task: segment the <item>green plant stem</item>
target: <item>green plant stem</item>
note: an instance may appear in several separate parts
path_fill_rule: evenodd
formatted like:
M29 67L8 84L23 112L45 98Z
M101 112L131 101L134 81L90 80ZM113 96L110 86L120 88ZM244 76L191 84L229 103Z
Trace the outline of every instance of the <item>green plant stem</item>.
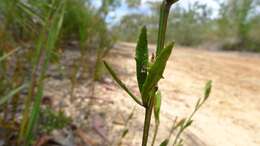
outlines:
M171 6L179 0L164 0L160 7L160 13L159 24L159 28L157 42L156 56L158 56L163 48L164 48L166 32L168 19L169 14Z
M181 135L184 130L185 129L181 128L176 135L175 140L174 138L173 146L175 146L179 139Z
M160 8L160 11L159 26L158 36L157 43L156 56L158 56L163 48L164 48L165 41L165 37L167 25L167 22L168 18L171 5L167 4L166 0L165 2L164 0Z
M142 146L147 146L148 139L149 135L149 132L151 120L153 110L155 99L155 95L154 97L155 91L152 97L151 96L150 104L149 104L147 108L146 106L145 113L145 118L143 131L143 135Z
M37 56L35 60L36 60L36 64L34 66L33 73L32 71L31 77L31 81L28 93L28 96L26 96L25 101L25 108L23 112L23 119L22 119L20 131L19 136L19 142L21 142L25 137L25 131L26 131L29 118L30 109L32 100L32 98L34 95L37 82L36 73L42 63L43 59L40 58L43 57L44 51L39 47L37 49L39 53L36 53L36 57ZM41 46L41 45L42 44L38 45Z
M6 59L20 50L22 48L18 48L16 49L15 49L2 56L0 56L0 62L1 62ZM1 49L1 48L0 47L0 49Z
M155 129L152 142L151 146L154 146L157 135L159 127L159 122L156 122Z
M43 94L43 90L44 86L43 80L42 80L39 86L38 86L35 103L34 102L33 108L30 119L28 123L28 127L27 127L25 135L26 137L25 146L29 146L31 142L32 136L33 133L32 133L34 126L38 119L40 110L41 98Z
M1 98L0 101L0 105L1 105L7 102L9 99L10 98L22 90L28 86L28 84L26 83L22 85L12 91L7 95Z
M188 121L191 121L193 117L196 113L201 107L205 102L207 100L203 100L202 102L198 104L199 105L195 107L195 109L190 115L187 119L185 123ZM183 128L183 124L180 128L180 129L177 134L174 140L173 145L174 146L176 145L180 137L183 132L187 127L185 125Z
M168 17L169 15L170 9L173 3L177 2L177 0L164 0L162 4L161 5L160 10L159 27L157 43L156 56L160 56L159 55L164 47L165 42L165 38L167 26ZM146 146L148 141L150 124L151 120L151 117L154 104L155 100L154 102L155 95L151 96L150 104L146 107L145 116L145 120L144 124L143 135L142 146Z
M150 107L146 109L145 112L145 119L144 124L143 135L142 146L147 146L147 145L149 134L150 125L152 113L152 107Z

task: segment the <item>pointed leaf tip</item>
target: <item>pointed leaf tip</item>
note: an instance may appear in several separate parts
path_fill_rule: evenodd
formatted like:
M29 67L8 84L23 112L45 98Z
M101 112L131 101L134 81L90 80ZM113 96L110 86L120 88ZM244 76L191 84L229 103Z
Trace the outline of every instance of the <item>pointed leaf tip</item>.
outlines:
M164 48L156 59L154 64L152 66L146 79L142 88L142 98L144 102L142 103L146 104L148 100L149 96L148 94L151 89L154 88L159 81L162 77L168 60L171 54L174 44L175 43L172 43L165 48Z
M148 60L149 57L148 52L147 32L147 31L145 26L144 26L141 31L136 48L136 57L135 55L136 63L136 71L138 84L140 92L147 76Z
M204 101L207 100L211 92L212 85L212 81L211 80L207 82L205 87L204 96Z
M167 146L169 142L169 139L165 139L160 145L161 146Z

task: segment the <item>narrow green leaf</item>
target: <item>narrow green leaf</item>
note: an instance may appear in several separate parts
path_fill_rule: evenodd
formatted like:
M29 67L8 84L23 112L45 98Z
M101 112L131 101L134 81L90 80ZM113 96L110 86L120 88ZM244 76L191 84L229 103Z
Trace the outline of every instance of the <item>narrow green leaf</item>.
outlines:
M199 98L196 103L195 109L198 109L200 107L201 103L201 98Z
M118 85L128 93L130 97L132 97L135 102L142 106L143 106L142 102L136 97L132 94L132 93L120 79L118 78L116 74L110 66L104 61L103 61L105 66L113 78L118 84Z
M141 31L141 34L140 34L136 49L136 71L138 84L140 92L141 92L142 88L143 85L147 76L148 60L148 50L147 35L147 31L145 26L144 26Z
M147 101L149 101L149 92L150 92L152 88L154 88L162 77L168 60L171 54L174 44L175 43L172 43L169 45L164 49L162 51L156 59L155 63L152 66L146 79L142 89L142 97L144 104L147 104Z
M35 101L31 112L29 122L26 130L27 130L25 134L26 136L26 141L25 145L27 146L30 145L31 142L33 137L33 130L38 121L39 113L41 109L41 101L43 94L44 90L44 80L46 72L47 71L50 60L50 55L52 51L55 47L55 43L57 42L60 32L63 21L65 10L65 1L64 3L60 2L58 7L54 14L55 18L50 22L50 26L48 26L46 25L44 29L48 30L48 27L50 27L48 34L46 45L46 54L45 52L46 57L44 58L44 62L41 69L39 79L39 84L37 88L36 96L35 97ZM42 44L43 44L41 37L40 38L39 43Z
M7 102L9 99L10 98L12 97L19 92L24 89L28 86L28 84L24 84L19 87L10 92L9 94L5 96L0 99L0 105L1 105Z
M160 115L161 101L161 93L162 92L158 91L155 96L155 100L154 113L155 118L157 122L158 124L160 120Z
M178 128L179 127L183 127L184 124L186 120L186 118L185 118L181 120L176 124L176 126L174 127Z
M188 128L193 122L193 120L190 120L186 122L184 126L184 129Z
M204 97L204 101L207 100L211 92L212 85L212 81L211 80L207 82L205 88Z
M169 139L165 139L160 145L161 146L167 146L169 142Z
M184 145L183 140L184 139L180 139L176 145L177 146L183 146Z
M37 19L42 26L46 25L45 24L43 18L34 11L31 7L27 5L23 2L19 1L17 4L17 6L23 10L23 12L24 12L28 15L33 18L33 17L36 18L37 18Z
M41 102L41 99L43 95L43 85L44 87L43 83L41 83L38 88L36 94L35 98L35 102L33 106L33 109L32 109L28 125L28 128L26 132L26 144L24 145L28 146L30 144L33 137L33 129L34 129L38 119L40 110L41 110L40 106Z
M16 48L18 49L15 49L2 56L0 56L0 62L1 62L9 57L15 53L19 50L20 50L20 48Z
M127 129L126 128L123 132L122 137L123 138L128 134L129 130Z

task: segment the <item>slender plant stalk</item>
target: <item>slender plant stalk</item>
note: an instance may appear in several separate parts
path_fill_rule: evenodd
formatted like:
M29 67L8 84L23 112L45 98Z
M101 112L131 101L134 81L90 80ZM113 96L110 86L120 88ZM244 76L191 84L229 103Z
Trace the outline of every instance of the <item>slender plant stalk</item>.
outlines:
M148 108L145 109L145 118L143 131L143 135L142 146L146 146L148 141L149 134L150 124L152 116L154 101L155 96L152 96L151 102L149 107L148 105Z
M176 2L179 0L164 0L160 7L160 13L159 24L159 28L157 42L156 56L158 56L163 48L164 48L166 32L168 20L168 18L171 6Z
M171 7L173 3L178 2L175 0L164 0L161 5L160 10L159 27L157 43L156 56L157 58L161 53L163 48L164 48L166 32L168 19L169 14L170 10ZM151 117L152 113L152 110L154 106L154 97L155 99L154 95L151 100L152 101L148 108L146 108L145 120L144 124L143 137L142 146L146 146L148 141ZM156 134L155 136L154 140L156 138ZM147 95L147 92L146 93Z
M4 104L5 103L12 97L19 92L28 86L28 84L24 84L20 86L13 90L7 95L5 96L0 99L0 105Z
M117 146L121 146L122 145L122 141L124 137L128 134L128 130L129 131L127 127L129 122L132 120L134 113L136 109L136 107L134 107L132 111L125 121L124 124L125 127L121 136L118 142Z
M156 138L158 131L160 123L155 123L155 128L154 132L153 139L151 146L154 146Z
M154 146L157 135L159 127L159 123L156 122L155 129L152 142L151 146Z
M22 83L22 79L23 81L22 77L24 77L20 74L23 72L21 72L22 70L21 61L18 57L16 63L17 65L15 69L15 73L13 79L13 81L15 86L23 84ZM17 94L13 97L12 102L12 107L11 118L14 122L16 118L15 115L17 108L20 97L20 96L21 95Z
M42 30L40 33L39 39L37 40L37 44L36 49L35 56L32 62L33 66L33 69L31 75L30 85L29 89L28 94L25 99L25 103L24 108L25 106L23 113L23 118L21 124L19 135L19 143L23 142L22 141L25 137L25 132L27 128L27 125L29 120L30 106L31 108L32 99L35 93L35 89L37 84L37 76L36 74L40 67L42 63L43 59L41 59L44 55L43 45L45 37L44 34L45 34L45 30Z
M44 56L44 52L42 48L43 39L43 35L41 35L38 43L37 48L36 56L34 60L34 67L31 76L30 86L29 89L28 96L26 96L25 101L25 108L23 112L23 117L20 130L19 137L19 142L23 142L22 141L25 137L25 131L26 131L29 118L29 113L32 101L32 97L34 96L36 85L37 84L36 73L39 69L40 65L43 63L43 59L40 58Z
M37 48L36 57L34 61L34 67L33 72L31 78L31 84L27 98L25 100L25 110L24 110L22 123L20 131L19 139L19 143L21 143L25 142L25 146L30 145L32 138L33 130L37 121L40 109L41 99L43 94L44 82L45 74L48 68L48 66L50 59L51 53L55 47L55 44L57 41L58 36L63 22L63 18L65 9L64 3L59 3L58 7L54 14L53 15L53 20L49 21L53 12L49 11L47 16L46 18L46 22L50 22L50 24L46 23L46 24L43 28L43 30L38 41ZM36 92L35 101L32 108L32 112L30 113L30 109L32 102L32 98L34 94L35 89L37 89ZM37 79L36 75L36 72L40 70L40 75ZM47 35L46 37L46 33L47 31ZM31 113L30 117L29 116ZM37 84L37 88L36 87Z
M0 62L1 62L9 57L14 54L18 51L20 50L20 48L16 48L18 49L15 49L2 56L0 56ZM1 48L0 47L0 49L1 49Z
M65 11L65 3L59 3L57 10L54 15L53 21L51 23L46 45L46 52L44 58L43 56L44 64L42 65L41 74L39 78L39 85L38 85L36 97L34 105L32 111L30 119L26 133L26 146L29 145L33 137L32 136L33 132L33 128L35 128L35 125L38 119L39 114L40 110L41 99L43 95L44 82L45 74L48 68L48 65L50 61L50 57L51 53L55 47L62 25Z
M171 6L179 0L164 0L161 6L160 11L159 27L158 34L158 40L156 54L156 58L151 61L151 68L149 65L149 59L147 35L146 27L143 27L137 44L136 51L136 67L137 79L142 101L139 100L125 85L117 76L111 67L104 61L105 66L114 79L120 86L122 88L133 98L135 102L145 108L145 114L143 132L142 142L142 146L147 146L148 139L151 120L152 116L152 112L155 106L156 119L159 121L159 112L160 106L154 105L156 104L158 88L158 83L162 77L168 60L171 54L172 50L174 46L174 43L172 43L166 47L164 47L165 40L165 36L167 25L168 18ZM156 139L159 123L158 121L157 126L156 134L154 135L154 139Z
M192 119L193 117L196 113L202 106L205 103L209 96L211 91L212 85L212 81L208 81L206 84L204 93L204 97L202 100L201 98L198 100L194 110L189 116L188 118L183 120L183 122L179 122L182 124L179 124L180 127L178 132L177 133L173 143L173 146L177 146L179 144L176 144L180 141L179 139L181 135L184 131L185 129L191 125L193 121Z

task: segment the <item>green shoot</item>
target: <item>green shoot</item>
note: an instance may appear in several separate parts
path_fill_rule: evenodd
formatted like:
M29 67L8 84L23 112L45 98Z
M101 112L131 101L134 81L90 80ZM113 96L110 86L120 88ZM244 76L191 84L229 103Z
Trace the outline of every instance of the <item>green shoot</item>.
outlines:
M147 32L146 27L143 27L140 35L139 38L136 49L136 71L137 79L139 87L139 90L141 93L143 85L147 76L148 62L148 47L147 36Z
M40 109L41 99L43 95L44 82L45 74L48 68L49 60L50 62L50 57L52 53L58 38L61 28L63 22L63 18L65 10L65 3L61 2L57 5L57 9L53 15L52 21L50 21L50 24L46 23L46 24L43 28L42 34L40 35L37 46L36 57L34 60L34 67L31 78L31 83L29 91L29 94L25 100L25 109L23 114L23 118L20 131L19 140L21 142L25 140L25 146L30 145L32 138L33 132L33 128L34 130L39 115ZM34 95L34 90L36 89L35 99L35 101L33 105L31 114L29 120L29 110L32 103L32 98ZM49 20L51 16L51 9L47 18L46 16L46 22L49 22ZM40 75L37 79L35 74L39 69L40 71ZM46 31L48 35L46 39L45 37L45 33ZM36 84L39 85L35 88Z
M177 133L173 143L173 146L177 146L181 144L182 142L182 140L180 138L181 135L184 131L186 129L191 125L193 121L192 119L193 117L196 113L202 106L205 103L209 96L211 91L212 85L212 81L208 81L206 84L204 94L204 98L202 99L198 99L197 103L194 110L191 114L187 119L183 119L183 120L179 122L179 131Z
M136 98L122 82L117 76L110 66L104 61L105 66L111 75L114 79L120 86L122 88L140 105L142 105L145 109L145 116L143 132L142 146L147 146L149 131L153 108L155 111L155 115L157 128L156 128L153 140L153 145L156 138L157 133L159 125L160 99L161 101L160 93L157 93L158 87L158 82L162 79L165 68L175 43L172 43L166 47L164 47L165 36L169 12L172 5L177 0L164 0L161 6L161 15L159 25L158 40L156 54L157 54L155 60L152 60L153 65L148 69L149 60L148 49L147 34L146 27L143 27L137 44L136 51L136 70L138 85L142 100L142 103Z
M20 48L16 48L18 49L15 49L2 56L0 56L0 62L1 62L9 57L14 54L18 51L20 50Z
M159 81L163 78L163 74L168 61L174 46L174 43L170 43L169 45L165 47L165 40L167 25L168 18L171 6L179 0L164 0L161 5L160 10L159 29L158 34L156 54L156 58L154 58L149 62L148 48L147 33L146 27L143 27L137 43L136 52L136 75L139 89L141 96L142 102L140 102L138 98L132 94L132 93L126 86L117 76L111 67L104 61L105 66L111 75L118 84L122 88L140 105L145 108L145 112L143 132L142 146L147 146L148 139L149 135L150 124L152 115L152 111L154 110L155 124L156 124L152 142L151 146L154 146L159 127L160 121L161 95L158 85ZM211 80L206 85L204 98L199 100L196 105L194 112L186 119L181 120L179 123L176 123L176 119L175 121L168 138L162 142L160 146L167 146L172 135L175 130L179 128L179 131L178 131L174 141L174 146L183 146L183 141L180 137L184 130L192 124L192 118L198 110L205 102L208 98L211 90Z
M151 146L154 146L155 142L159 127L160 121L160 116L161 100L161 93L162 92L158 91L155 96L155 102L154 109L155 125L155 129L153 138Z
M20 86L13 90L7 95L1 98L0 101L0 105L1 105L7 102L9 99L22 90L28 87L28 84L24 84Z

